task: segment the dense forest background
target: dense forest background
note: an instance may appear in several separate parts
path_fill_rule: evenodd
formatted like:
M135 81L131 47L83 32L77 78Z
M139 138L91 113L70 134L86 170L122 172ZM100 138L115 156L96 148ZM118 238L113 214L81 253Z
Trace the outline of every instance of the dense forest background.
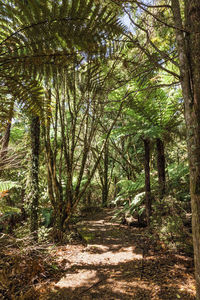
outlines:
M59 1L33 1L1 0L0 5L0 139L1 143L0 156L0 227L2 238L12 237L16 239L27 240L32 244L49 242L58 243L70 243L72 234L72 225L79 221L86 212L104 208L114 208L113 219L120 223L148 228L149 237L159 239L167 248L195 258L197 295L200 300L200 257L199 162L199 80L200 49L198 40L200 26L199 22L200 4L196 1L126 1L65 0ZM193 219L193 243L192 240L192 217Z

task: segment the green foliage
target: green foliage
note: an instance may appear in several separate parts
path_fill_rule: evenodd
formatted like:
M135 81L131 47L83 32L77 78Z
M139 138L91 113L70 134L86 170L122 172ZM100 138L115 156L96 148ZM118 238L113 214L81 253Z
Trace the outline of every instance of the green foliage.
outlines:
M41 208L40 210L41 220L41 224L45 227L47 228L51 226L52 224L53 218L52 220L53 216L53 212L52 208Z
M144 212L145 210L144 205L145 193L143 192L138 194L136 194L132 199L124 199L119 203L123 206L119 208L120 209L116 208L114 218L120 218L124 216L125 215L134 216L132 215L137 215L137 217L141 216ZM114 204L118 204L118 201L122 199L118 197L113 201Z
M15 124L12 128L10 135L10 137L11 141L17 145L21 140L22 142L22 140L24 136L25 130L23 125L23 128L20 124L20 126L16 125Z
M14 213L18 213L17 214L21 212L21 210L17 207L10 206L5 204L6 203L1 203L0 208L0 213L3 213L4 216L9 215Z
M168 186L169 194L174 195L178 200L188 202L190 201L189 186L189 169L188 165L184 162L181 162L181 163L177 165L178 164L174 163L168 166L169 179Z
M10 181L0 181L0 193L6 191L7 191L14 187L18 187L20 186L19 183Z
M39 242L45 242L49 241L51 232L52 230L52 228L48 228L45 226L40 226L38 230L38 238Z
M82 239L88 243L92 242L93 241L95 237L95 233L91 232L90 233L86 227L82 227L80 231L79 229L79 234L81 235Z
M117 184L119 187L120 188L119 197L124 197L124 198L128 197L132 197L135 194L140 190L144 188L144 173L143 173L139 175L136 181L128 180L129 179L124 179L120 180Z
M157 233L160 239L166 244L168 248L175 249L186 252L186 253L191 255L193 253L192 242L192 236L190 231L191 229L191 215L188 215L186 210L185 210L184 206L180 201L175 198L171 196L167 196L162 199L162 203L155 201L153 204L153 214L151 218L152 222L151 223L152 230Z
M131 215L135 212L137 212L139 216L144 212L145 208L140 206L143 204L144 204L145 194L144 192L137 194L134 198L130 203L129 207L129 211Z

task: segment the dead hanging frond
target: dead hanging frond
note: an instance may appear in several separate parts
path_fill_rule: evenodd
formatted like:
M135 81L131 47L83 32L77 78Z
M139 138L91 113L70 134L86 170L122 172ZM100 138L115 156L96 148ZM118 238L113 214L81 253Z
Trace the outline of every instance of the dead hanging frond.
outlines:
M36 114L42 117L42 113L44 106L43 88L41 86L38 81L27 78L25 76L21 76L16 74L12 74L11 72L0 73L0 107L2 107L2 110L0 110L0 123L4 123L5 121L10 119L10 107L13 106L16 99L18 103L24 111Z
M9 170L19 168L22 166L23 159L25 155L23 152L19 153L14 150L10 148L5 148L7 149L1 149L0 152L0 174L2 171Z

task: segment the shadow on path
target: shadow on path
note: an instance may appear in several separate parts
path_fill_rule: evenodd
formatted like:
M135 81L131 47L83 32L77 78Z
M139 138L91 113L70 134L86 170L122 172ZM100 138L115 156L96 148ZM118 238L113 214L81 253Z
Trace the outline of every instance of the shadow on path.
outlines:
M65 270L63 277L50 287L48 294L41 295L40 299L97 299L124 300L128 299L143 300L147 299L160 300L173 300L177 299L194 300L194 289L193 264L190 258L160 250L147 238L146 229L134 228L130 228L118 224L111 220L113 213L113 209L106 209L102 212L89 216L83 221L78 224L78 230L87 242L87 246L80 245L70 245L59 247L56 253L60 262L64 266Z

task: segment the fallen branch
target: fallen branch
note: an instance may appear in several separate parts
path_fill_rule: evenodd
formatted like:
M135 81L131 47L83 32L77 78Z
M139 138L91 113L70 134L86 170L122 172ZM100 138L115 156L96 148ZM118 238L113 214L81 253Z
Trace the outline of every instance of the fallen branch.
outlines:
M100 280L92 285L91 286L80 293L79 292L78 296L83 294L87 292L88 291L102 282L108 278L104 278Z

